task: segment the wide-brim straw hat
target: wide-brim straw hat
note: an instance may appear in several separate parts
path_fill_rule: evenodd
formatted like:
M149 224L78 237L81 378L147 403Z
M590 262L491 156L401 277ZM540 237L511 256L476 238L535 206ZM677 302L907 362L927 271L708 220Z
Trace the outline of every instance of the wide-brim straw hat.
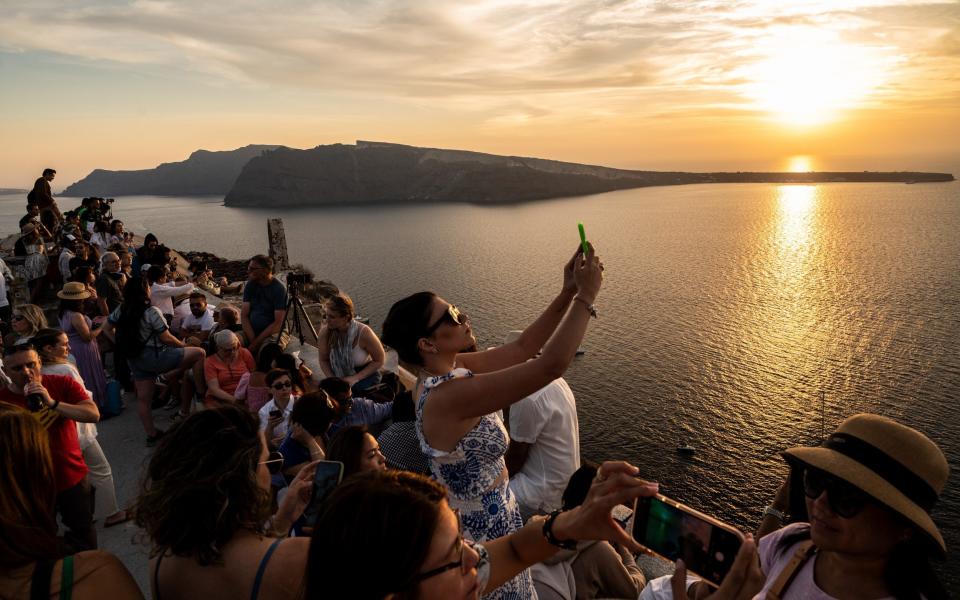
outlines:
M89 291L82 282L67 282L57 294L58 298L69 300L81 300L89 298L91 295Z
M930 516L930 511L941 494L949 474L949 466L943 453L935 443L919 431L878 415L860 414L848 418L818 447L800 447L786 450L783 455L788 462L811 466L826 472L855 486L912 523L928 537L942 557L946 552L946 546L941 534Z
M37 225L32 222L27 222L21 229L21 236L25 236L31 233L37 229Z

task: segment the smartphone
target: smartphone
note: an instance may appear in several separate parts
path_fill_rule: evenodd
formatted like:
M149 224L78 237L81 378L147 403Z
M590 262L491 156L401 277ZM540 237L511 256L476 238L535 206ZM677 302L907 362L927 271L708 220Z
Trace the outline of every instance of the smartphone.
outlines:
M312 528L315 524L323 502L342 480L344 464L338 461L319 461L314 474L312 498L304 514L305 525Z
M586 239L584 226L582 222L578 222L578 229L583 253L585 256L588 252L589 247Z
M283 412L283 411L279 409L275 409L268 412L270 418L278 418L282 416Z
M718 587L731 567L744 538L743 534L733 527L659 494L649 498L639 498L636 505L633 532L634 539L653 554L672 562L682 558L688 570L703 578L710 585Z

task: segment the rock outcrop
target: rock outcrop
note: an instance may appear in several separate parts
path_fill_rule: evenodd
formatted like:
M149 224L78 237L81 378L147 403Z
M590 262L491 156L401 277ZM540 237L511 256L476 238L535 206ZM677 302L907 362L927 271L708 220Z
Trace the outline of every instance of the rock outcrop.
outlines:
M266 151L278 148L274 145L249 145L244 147L228 151L217 151L197 150L185 161L162 164L152 169L125 171L112 171L97 169L84 178L66 188L60 195L79 197L83 196L164 195L188 196L195 195L224 195L230 190L239 174L248 161Z

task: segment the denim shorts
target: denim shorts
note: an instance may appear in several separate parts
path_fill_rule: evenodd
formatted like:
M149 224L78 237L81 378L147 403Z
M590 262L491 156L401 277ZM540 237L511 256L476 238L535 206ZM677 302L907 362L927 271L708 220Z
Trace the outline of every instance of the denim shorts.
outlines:
M162 374L175 369L182 363L186 351L181 347L164 346L159 349L147 348L135 359L129 359L128 363L135 381L151 380Z

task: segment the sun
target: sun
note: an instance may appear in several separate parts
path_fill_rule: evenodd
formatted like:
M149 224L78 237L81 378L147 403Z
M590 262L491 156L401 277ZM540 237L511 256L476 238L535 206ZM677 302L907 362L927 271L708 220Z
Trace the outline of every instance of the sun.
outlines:
M807 28L786 30L758 46L760 58L742 71L749 83L743 86L743 94L752 101L755 107L770 114L781 123L801 127L821 124L835 119L842 112L862 105L867 98L881 84L890 60L883 48L861 46L841 41L831 32Z

